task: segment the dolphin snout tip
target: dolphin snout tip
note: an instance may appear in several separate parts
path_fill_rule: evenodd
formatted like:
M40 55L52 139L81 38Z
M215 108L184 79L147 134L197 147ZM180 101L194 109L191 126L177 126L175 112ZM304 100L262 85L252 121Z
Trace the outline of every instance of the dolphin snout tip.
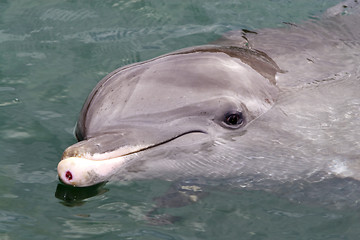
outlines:
M70 157L66 158L63 158L59 163L57 167L58 175L61 181L65 184L74 186L79 187L85 187L97 184L106 181L114 174L114 170L118 169L124 164L125 160L123 157L119 157L111 159L101 160L96 160L90 159L83 157Z
M76 164L75 161L77 159L71 158L63 158L59 163L57 167L58 175L61 181L66 184L75 186L77 185L75 181L77 178L77 177L74 170L73 170Z
M97 175L95 171L96 167L94 166L93 161L86 159L78 157L68 157L70 158L65 158L60 161L57 167L58 175L61 181L66 184L78 187L83 187L88 186L93 184L94 177L89 177Z

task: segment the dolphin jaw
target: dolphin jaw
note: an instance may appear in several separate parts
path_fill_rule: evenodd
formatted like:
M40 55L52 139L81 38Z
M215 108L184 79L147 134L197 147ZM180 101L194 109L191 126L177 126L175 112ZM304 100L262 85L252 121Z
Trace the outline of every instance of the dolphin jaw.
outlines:
M181 139L183 136L196 133L199 134L204 134L209 135L205 132L200 130L196 130L183 133L162 142L145 145L126 145L115 150L106 152L95 152L98 146L100 149L102 144L98 142L95 144L91 141L92 139L81 141L67 148L64 152L62 158L57 167L59 177L63 183L79 187L84 187L94 185L98 183L107 181L109 180L123 168L124 164L134 157L134 155L139 153L174 140ZM88 146L87 143L91 143Z
M102 153L96 153L92 154L89 152L84 152L85 149L77 149L77 144L73 145L65 150L62 159L59 163L57 168L59 177L63 183L79 187L90 186L107 180L118 169L124 164L128 155L135 154L152 146L141 145L133 146L124 146L114 151Z
M107 181L115 172L118 169L126 162L126 156L122 156L114 158L99 161L97 160L88 159L83 157L71 157L63 159L58 163L57 169L59 177L63 183L74 186L79 187L84 187L93 185L98 183Z

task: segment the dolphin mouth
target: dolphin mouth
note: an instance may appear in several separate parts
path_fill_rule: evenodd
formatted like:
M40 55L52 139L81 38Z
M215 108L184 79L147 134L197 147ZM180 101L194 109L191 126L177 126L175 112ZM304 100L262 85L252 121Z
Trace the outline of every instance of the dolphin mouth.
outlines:
M84 187L107 181L132 158L139 153L149 150L173 141L181 139L181 137L193 134L209 134L202 130L191 130L160 141L156 141L152 143L143 139L139 139L139 141L130 140L129 143L125 143L124 140L116 141L116 138L123 139L126 134L120 133L111 133L101 135L81 141L67 148L64 152L62 158L57 167L59 179L66 184L80 187Z

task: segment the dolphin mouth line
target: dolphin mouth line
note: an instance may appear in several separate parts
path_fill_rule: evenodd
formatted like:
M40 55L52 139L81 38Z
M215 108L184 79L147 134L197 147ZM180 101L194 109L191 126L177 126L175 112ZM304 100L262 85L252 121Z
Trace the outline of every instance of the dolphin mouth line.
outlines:
M148 146L140 149L136 151L130 152L126 154L124 154L118 157L126 156L137 153L153 148L154 148L161 145L168 143L177 139L185 135L191 134L194 133L199 133L208 134L207 132L200 130L192 130L178 135L174 137L159 143L151 145Z
M127 153L116 153L117 149L101 153L96 153L92 154L86 153L82 154L68 155L65 153L61 160L64 160L68 158L75 157L89 160L94 161L105 161L121 157L129 156L130 155L145 151L156 147L173 141L186 135L194 133L199 133L208 134L208 133L202 130L194 130L186 132L185 132L168 139L158 143L146 145L142 145L134 146L132 150L131 147L125 149L128 149Z

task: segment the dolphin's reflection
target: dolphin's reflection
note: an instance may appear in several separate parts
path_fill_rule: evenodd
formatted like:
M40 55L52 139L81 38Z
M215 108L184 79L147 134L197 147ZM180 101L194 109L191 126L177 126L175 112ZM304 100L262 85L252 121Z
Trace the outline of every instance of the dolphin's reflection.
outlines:
M62 204L71 207L84 205L83 204L87 201L83 201L88 198L106 193L106 192L110 190L104 187L106 183L100 183L96 185L88 187L75 187L63 184L64 183L59 183L56 190L55 195L56 198L60 199Z

